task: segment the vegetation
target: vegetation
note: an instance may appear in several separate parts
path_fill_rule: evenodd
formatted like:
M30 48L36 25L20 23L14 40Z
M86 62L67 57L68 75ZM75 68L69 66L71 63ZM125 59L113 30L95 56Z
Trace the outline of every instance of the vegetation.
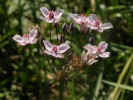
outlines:
M106 30L102 33L97 32L93 31L88 36L87 34L83 36L84 41L88 42L93 33L96 38L96 44L103 40L109 44L108 49L111 53L109 58L105 59L99 59L99 61L91 66L81 74L71 80L66 82L64 90L64 100L120 100L133 100L133 51L133 29L132 31L133 23L133 1L123 0L114 0L110 1L104 0L89 0L91 1L79 0L0 0L0 99L3 100L57 100L59 92L59 82L57 82L55 86L51 88L54 82L54 78L52 74L50 74L51 70L48 66L48 64L43 54L39 50L38 44L30 45L31 49L36 61L40 63L37 66L32 59L28 50L27 47L20 46L11 38L16 34L23 35L26 31L28 25L33 25L38 24L41 30L41 34L47 39L49 40L49 24L39 19L40 14L41 16L40 7L46 7L55 10L58 8L64 9L65 11L59 24L58 34L63 33L61 27L65 21L68 27L72 21L68 15L71 13L83 13L83 12L87 15L94 13L98 15L103 22L111 22L113 25L113 29ZM73 35L73 47L76 48L77 41L80 37L80 26L75 24L76 29ZM56 37L56 31L52 24L52 38L55 43ZM66 37L67 40L71 41L71 33L72 32L68 31ZM83 52L81 47L79 50L79 55ZM87 43L83 42L83 46Z

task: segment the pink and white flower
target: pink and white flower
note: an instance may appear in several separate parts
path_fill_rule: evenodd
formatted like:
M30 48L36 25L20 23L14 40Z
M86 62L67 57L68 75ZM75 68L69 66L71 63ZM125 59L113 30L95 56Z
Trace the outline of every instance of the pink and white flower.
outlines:
M95 56L93 54L91 49L87 51L87 53L84 51L82 52L81 59L84 64L91 65L97 62L99 60L96 60Z
M54 23L52 22L57 23L60 21L60 17L61 17L64 11L63 9L58 9L54 12L55 11L49 11L46 7L42 7L43 8L40 8L41 11L43 15L44 16L40 16L40 19L44 20L49 23Z
M97 30L99 32L104 32L102 31L110 28L113 28L112 24L110 22L104 23L103 23L98 19L97 15L93 14L90 14L87 19L88 19L88 23L87 26L91 29Z
M89 19L90 18L86 17L86 16L83 12L83 15L81 12L81 15L75 14L71 14L72 19L73 19L76 24L80 24L80 32L85 33L90 33L91 30L90 29L87 25L89 22L88 18Z
M80 17L78 14L71 14L71 16L75 22L76 23L81 25L80 28L81 32L88 33L88 31L91 31L93 29L99 31L97 32L102 32L107 29L112 28L113 28L112 24L110 22L104 23L101 22L98 18L96 14L90 14L87 18L84 13L83 14L82 13Z
M93 46L90 44L85 45L84 48L85 49L88 51L91 50L93 55L95 58L100 57L105 58L109 57L110 53L111 52L105 52L105 51L107 48L108 44L104 41L103 41L99 43L98 48L97 46Z
M56 45L51 44L49 41L45 40L43 40L43 43L46 49L45 51L44 49L44 53L48 54L49 55L54 56L56 58L64 58L64 55L61 53L65 53L70 47L68 44L64 43L58 46Z
M84 13L82 14L81 12L81 15L76 14L72 14L70 15L76 24L84 24L88 22L88 17L87 19Z
M95 56L99 56L103 58L106 58L110 56L110 52L105 52L106 48L107 50L108 43L107 43L104 41L103 41L99 43L98 48L97 46L93 52L95 54L97 55Z
M24 34L23 37L19 35L15 35L13 38L13 40L14 40L20 44L18 45L25 46L27 44L32 44L36 43L38 39L36 37L38 33L38 29L34 29L34 28L30 30L28 30L28 33Z

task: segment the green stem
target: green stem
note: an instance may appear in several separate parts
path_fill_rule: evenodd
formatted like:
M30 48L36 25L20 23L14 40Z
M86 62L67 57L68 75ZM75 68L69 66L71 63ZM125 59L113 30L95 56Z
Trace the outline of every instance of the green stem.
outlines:
M50 43L51 41L51 22L50 24Z
M57 29L56 27L56 31L57 41L57 45L58 43L58 36Z
M63 100L63 96L64 86L64 82L65 81L61 80L59 82L59 100Z

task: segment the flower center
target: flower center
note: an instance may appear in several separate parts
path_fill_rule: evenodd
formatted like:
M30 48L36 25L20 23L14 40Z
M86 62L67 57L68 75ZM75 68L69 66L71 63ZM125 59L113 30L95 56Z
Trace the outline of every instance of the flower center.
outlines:
M54 18L54 12L52 10L49 14L49 20L50 20Z
M98 53L100 53L102 48L100 47L98 47L97 52Z
M98 21L97 19L96 22L95 21L94 25L96 28L100 23L99 19Z
M24 37L28 39L29 39L29 34L24 34Z
M56 53L57 53L57 46L55 46L57 45L53 46L52 50Z

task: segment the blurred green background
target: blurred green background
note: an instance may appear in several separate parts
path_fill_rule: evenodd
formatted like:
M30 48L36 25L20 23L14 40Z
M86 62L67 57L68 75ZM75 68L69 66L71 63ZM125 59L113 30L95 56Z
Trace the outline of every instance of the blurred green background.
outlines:
M71 81L67 82L68 91L65 87L64 96L64 100L106 100L112 97L111 93L115 92L114 100L133 100L133 66L133 58L131 55L133 52L133 0L0 0L0 100L57 100L59 87L57 82L56 86L50 89L54 79L54 77L44 71L49 70L49 67L44 57L39 50L37 44L31 45L32 51L37 61L40 62L40 67L34 64L26 47L19 46L16 42L13 41L12 37L17 34L21 35L25 33L28 25L35 25L36 23L40 26L41 30L41 34L45 36L46 39L49 39L49 24L44 21L40 20L39 17L41 15L40 8L45 6L49 9L55 10L58 8L64 9L65 11L59 24L58 34L62 34L61 27L65 21L69 27L72 20L69 16L70 13L79 13L85 12L87 16L91 13L96 13L103 22L111 22L113 25L113 29L105 30L102 34L94 31L91 32L91 34L95 34L96 38L96 45L101 41L105 41L109 43L108 49L111 53L110 57L106 59L99 59L99 62L93 65L81 75ZM73 47L75 47L80 37L79 25L75 25L76 27L73 40L74 42ZM92 35L84 35L84 41L82 47L89 42L89 37ZM56 36L54 27L52 25L52 39L55 40ZM70 41L71 33L69 30L67 33L67 40ZM126 87L120 88L120 84L126 85ZM112 86L111 82L116 83ZM81 49L78 54L81 55ZM131 85L130 89L126 88ZM131 59L128 58L131 56ZM39 75L40 72L41 78ZM109 81L107 82L103 80ZM68 94L69 90L70 94Z

